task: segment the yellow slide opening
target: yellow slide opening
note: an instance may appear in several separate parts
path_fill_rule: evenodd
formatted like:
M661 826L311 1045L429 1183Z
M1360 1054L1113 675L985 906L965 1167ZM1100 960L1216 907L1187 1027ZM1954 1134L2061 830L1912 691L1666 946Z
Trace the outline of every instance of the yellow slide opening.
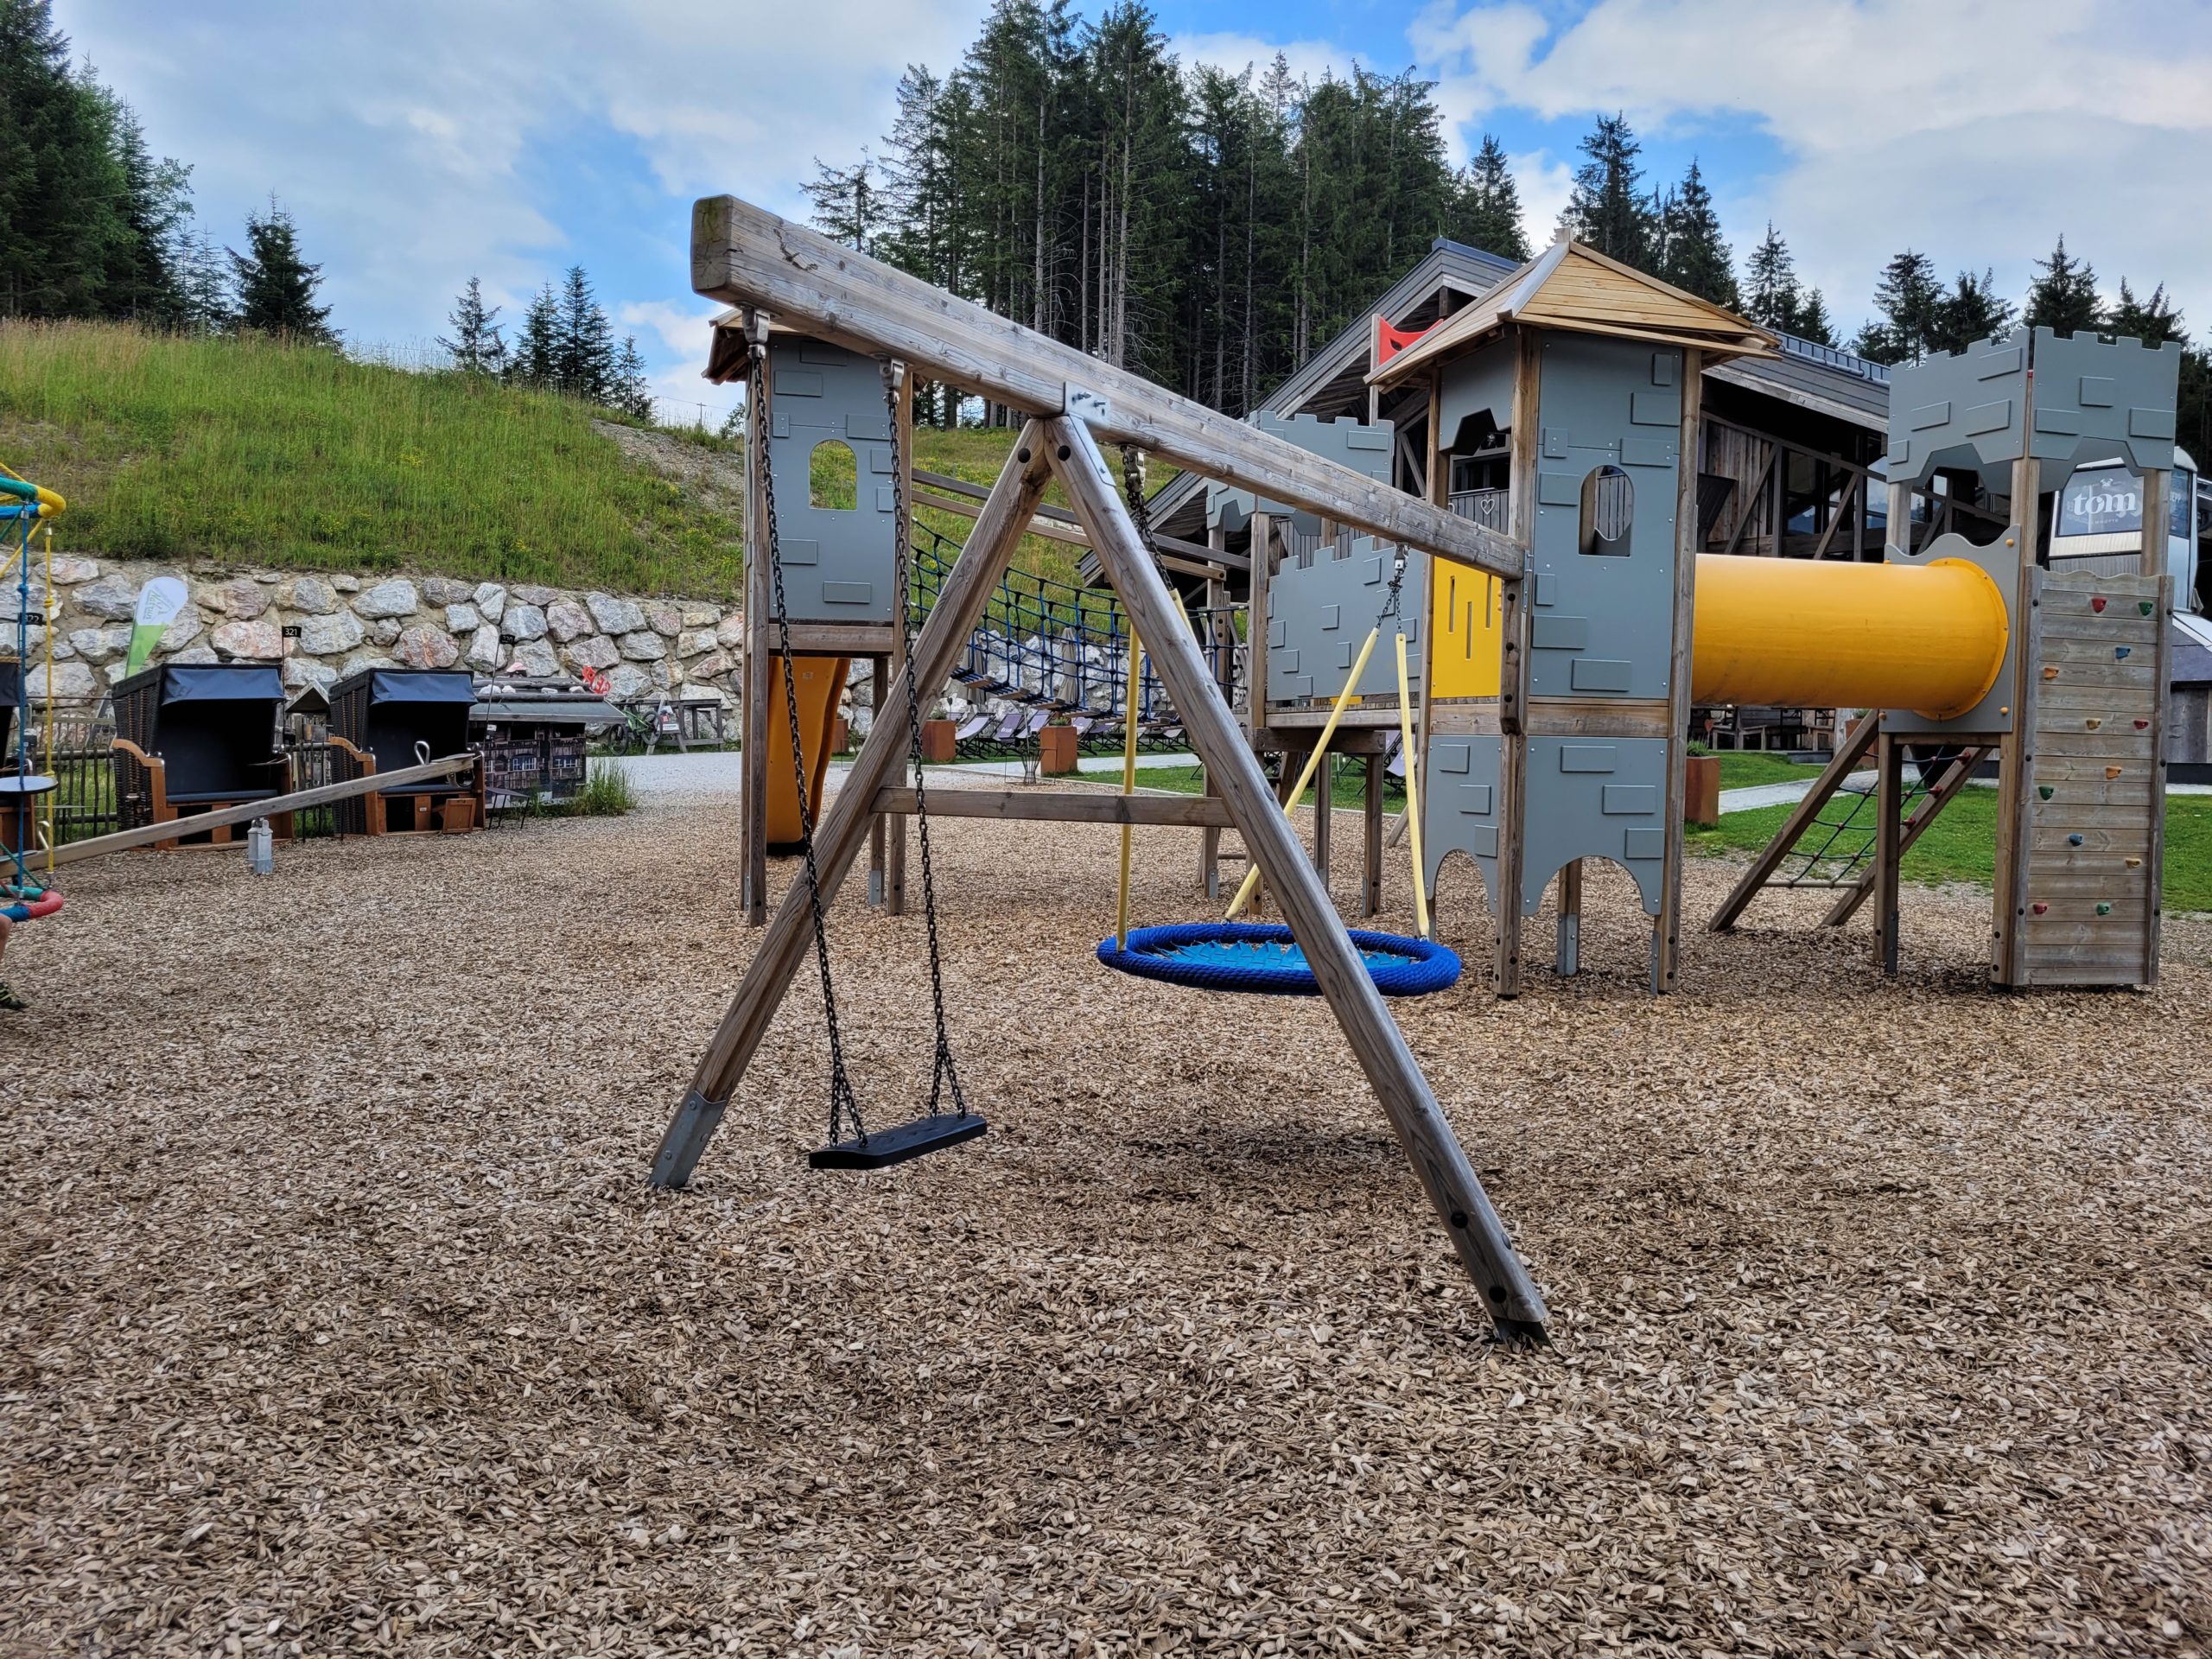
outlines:
M810 808L818 824L823 810L823 796L830 751L830 735L849 666L849 658L794 655L792 667ZM793 774L782 663L779 658L772 664L769 675L771 703L766 721L768 746L766 841L771 851L795 851L800 844L802 826Z

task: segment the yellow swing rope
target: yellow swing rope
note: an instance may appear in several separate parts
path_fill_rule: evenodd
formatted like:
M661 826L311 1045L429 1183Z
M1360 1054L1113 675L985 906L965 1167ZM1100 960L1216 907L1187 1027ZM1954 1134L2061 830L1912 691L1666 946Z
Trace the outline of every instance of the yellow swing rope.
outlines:
M1365 640L1297 781L1282 806L1287 817L1290 816L1324 760L1329 744L1351 698L1379 637L1379 622ZM1260 868L1255 861L1226 912L1226 919L1234 919L1251 899L1260 880ZM1332 810L1332 801L1317 802L1317 811Z
M1121 791L1124 797L1134 796L1135 785L1138 719L1142 671L1141 645L1132 618L1128 641L1128 666L1124 716L1124 747ZM1134 824L1125 821L1121 828L1117 899L1116 950L1125 950L1129 925Z

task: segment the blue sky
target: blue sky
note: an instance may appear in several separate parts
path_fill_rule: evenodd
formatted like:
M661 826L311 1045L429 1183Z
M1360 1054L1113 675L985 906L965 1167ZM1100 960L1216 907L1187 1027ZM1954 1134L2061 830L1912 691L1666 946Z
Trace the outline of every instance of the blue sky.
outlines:
M193 162L201 217L224 239L273 190L295 214L349 340L404 353L426 348L470 273L512 315L532 289L573 262L588 267L620 328L637 334L663 396L725 409L731 396L696 379L708 304L688 292L688 202L727 189L792 213L813 159L847 160L887 127L895 79L909 60L946 69L975 34L985 0L391 0L349 9L251 0L54 0L60 25L143 117L154 149ZM1535 240L1549 237L1579 139L1599 112L1626 111L1657 180L1699 158L1740 256L1772 217L1846 328L1864 317L1878 265L1904 245L1930 251L1944 273L1988 264L2014 296L2060 230L2106 283L2167 281L2201 338L2212 323L2212 6L2183 0L1155 0L1179 55L1235 68L1281 49L1304 73L1351 63L1429 74L1462 153L1495 130L1515 161Z

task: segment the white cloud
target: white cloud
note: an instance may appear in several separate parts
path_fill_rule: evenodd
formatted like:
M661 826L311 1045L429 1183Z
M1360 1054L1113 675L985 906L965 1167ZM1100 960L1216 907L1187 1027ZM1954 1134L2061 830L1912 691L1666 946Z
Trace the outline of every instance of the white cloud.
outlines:
M1408 40L1440 76L1440 100L1460 121L1508 105L1550 119L1624 110L1640 130L1660 136L1713 122L1750 122L1774 141L1783 163L1768 180L1722 181L1723 210L1740 247L1771 217L1790 242L1802 270L1847 317L1863 308L1879 264L1906 245L1931 252L1943 270L1994 264L2001 290L2018 296L2057 232L2094 262L2105 283L2167 282L2200 330L2212 322L2212 219L2182 207L2186 181L2212 175L2212 9L2171 0L1823 0L1753 6L1738 0L1605 0L1558 27L1529 3L1471 6L1438 0L1408 29Z
M177 6L173 0L71 0L64 17L79 48L139 111L156 149L191 162L202 218L233 242L242 214L273 190L299 220L309 256L325 262L337 321L364 345L431 334L469 272L512 314L549 273L575 260L588 265L609 303L689 296L688 197L730 190L790 213L816 156L842 160L877 142L889 123L896 80L909 60L948 67L972 35L982 0L810 0L805 6L690 0L382 0L373 7L315 8L308 20L287 0L233 0L219 9Z
M1541 149L1510 155L1507 161L1519 193L1522 207L1522 220L1524 236L1532 251L1543 248L1552 242L1560 219L1573 193L1573 167L1567 162L1553 156L1548 150Z

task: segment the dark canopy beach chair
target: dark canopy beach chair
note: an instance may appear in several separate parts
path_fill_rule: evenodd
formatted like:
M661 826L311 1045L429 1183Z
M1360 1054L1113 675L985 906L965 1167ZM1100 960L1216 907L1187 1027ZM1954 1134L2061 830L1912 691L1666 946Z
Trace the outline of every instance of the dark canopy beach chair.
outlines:
M474 680L467 671L373 668L361 671L329 688L333 781L349 780L462 753L470 748L470 715L477 699ZM478 829L485 824L485 771L480 766L468 776L449 781L415 785L339 802L336 810L339 833L377 835Z
M279 669L270 664L162 664L119 681L113 692L118 734L111 744L119 822L127 830L285 794L289 787L289 764L279 744L278 719L285 697ZM278 814L270 827L280 839L293 832L289 814ZM205 831L209 845L230 842L229 828ZM177 840L157 843L173 849Z

